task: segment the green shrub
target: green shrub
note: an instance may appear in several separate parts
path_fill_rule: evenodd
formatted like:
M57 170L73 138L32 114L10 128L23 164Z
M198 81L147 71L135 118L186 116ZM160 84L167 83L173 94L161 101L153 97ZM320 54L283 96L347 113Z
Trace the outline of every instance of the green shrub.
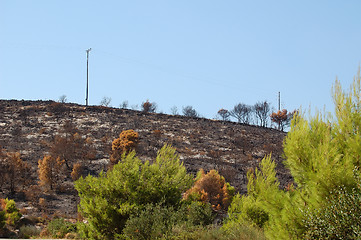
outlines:
M22 215L16 207L15 201L14 200L10 200L6 198L7 199L0 199L0 204L5 213L6 224L10 225L11 226L15 226L18 222L20 219ZM0 221L1 222L1 219ZM1 226L1 223L0 224Z
M32 237L36 237L39 236L41 231L34 226L21 226L19 230L19 237L22 238L27 239Z
M192 202L187 206L185 207L187 208L186 212L187 220L190 224L194 226L201 225L203 226L208 225L212 223L215 217L215 215L213 211L210 203L204 203L196 201L197 202Z
M126 239L142 240L151 239L163 239L171 233L173 226L182 221L182 217L181 212L176 211L172 206L167 207L160 204L152 205L154 204L147 204L144 209L136 214L133 214L126 223L125 227L123 231Z
M51 236L51 237L58 238L63 238L67 233L76 232L76 225L66 221L62 218L56 218L58 219L54 219L48 223L47 228L48 231Z
M249 239L256 240L265 240L266 238L262 230L256 226L252 226L245 224L233 223L235 224L228 225L228 229L226 229L222 228L224 236L227 236L223 239L236 240L251 240Z
M171 237L168 239L175 240L211 240L215 239L219 240L226 239L223 232L217 227L209 226L192 226L185 224L181 225L178 225L173 228L173 232Z
M249 218L253 220L253 221L258 227L262 228L267 221L268 221L269 217L269 216L265 211L260 208L254 207L256 206L251 206L250 208L246 209L246 213Z
M172 231L175 226L181 225L185 225L191 228L195 226L204 226L212 223L215 215L209 203L195 202L188 203L184 202L182 206L176 209L172 206L163 206L159 203L155 205L153 204L147 204L144 209L130 216L129 220L127 221L123 231L125 239L161 239L173 237L175 236Z
M342 186L331 192L327 198L323 207L315 210L309 210L305 221L305 225L307 230L305 234L305 239L357 239L357 237L361 236L361 192L359 188L354 188L348 189Z
M241 224L236 223L226 231L222 228L213 225L203 226L196 226L178 225L173 228L173 235L168 239L175 240L252 240L264 240L266 239L263 233L259 228Z
M275 165L270 156L263 159L259 168L254 171L247 172L248 182L247 188L249 193L245 196L236 195L233 200L228 210L229 218L227 219L224 227L227 228L228 224L233 224L232 222L260 227L261 228L269 222L271 215L275 215L282 214L282 208L286 200L289 196L279 189L279 183L276 177Z
M175 151L176 150L166 144L158 153L156 160L151 165L148 161L144 163L132 152L126 156L123 155L123 159L110 170L106 173L101 173L99 177L87 176L85 179L81 178L76 181L75 185L80 197L80 201L79 210L89 223L87 224L80 224L80 232L84 238L101 239L113 239L120 236L130 216L134 214L148 204L153 204L162 203L163 206L179 206L182 198L182 193L189 189L192 183L192 179L191 175L187 174L186 170Z
M15 226L18 222L20 219L22 215L18 212L13 212L11 213L6 213L7 220L7 224L9 224L11 226Z

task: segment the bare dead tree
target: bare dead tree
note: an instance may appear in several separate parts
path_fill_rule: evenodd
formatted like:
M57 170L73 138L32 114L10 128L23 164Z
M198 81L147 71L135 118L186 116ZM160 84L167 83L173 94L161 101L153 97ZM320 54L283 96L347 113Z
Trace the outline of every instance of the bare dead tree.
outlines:
M67 101L67 96L65 95L61 95L59 98L58 102L62 103L66 103Z
M171 110L171 114L174 115L179 115L178 110L179 109L175 106L174 106L169 110Z
M268 119L270 115L271 109L270 104L266 101L262 101L264 102L257 102L254 106L254 114L257 121L261 127L267 127L268 125Z
M194 110L192 106L186 106L185 108L184 106L182 111L184 116L196 118L197 117L199 117L199 115L195 109Z
M242 103L238 103L240 104L235 105L233 109L230 111L230 115L235 118L236 118L239 123L241 123L250 124L253 110L254 109L250 106Z
M124 109L128 109L128 105L129 105L127 100L123 101L120 105L120 108Z
M113 100L109 97L103 97L100 103L100 105L106 107L110 107L111 105L111 100Z
M137 104L133 105L131 107L132 110L138 110L139 109L139 105Z
M229 121L230 113L228 110L222 108L222 109L219 110L217 114L220 116L223 121Z

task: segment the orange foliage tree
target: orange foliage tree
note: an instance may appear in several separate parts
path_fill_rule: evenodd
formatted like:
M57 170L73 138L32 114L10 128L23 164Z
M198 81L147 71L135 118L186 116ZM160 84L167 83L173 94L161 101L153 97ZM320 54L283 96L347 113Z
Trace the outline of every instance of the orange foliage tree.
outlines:
M79 163L75 163L73 166L73 169L71 173L71 177L73 180L74 181L75 181L80 178L80 177L82 174L83 168L82 164L78 162Z
M6 152L4 149L0 148L0 172L1 180L0 178L1 188L8 186L9 191L13 194L16 190L16 187L21 186L24 188L26 184L27 184L31 181L30 172L30 168L28 164L21 159L20 153L16 152Z
M184 195L184 199L189 200L194 200L201 201L205 203L210 203L213 209L214 210L218 211L222 210L226 212L234 194L234 188L230 184L225 181L224 177L219 174L216 170L211 170L206 174L202 168L198 173L196 180L193 187L187 191Z
M157 104L153 102L154 103L149 102L149 100L146 100L148 101L142 103L141 108L142 106L142 111L148 113L148 112L152 112L152 113L156 111L157 105Z
M43 157L43 159L39 159L38 164L38 170L39 184L40 186L44 186L50 188L51 191L61 185L62 178L63 174L62 169L65 161L59 158L59 157L55 158L49 155Z
M272 122L276 123L278 125L278 129L282 131L283 131L285 127L289 126L291 121L293 117L296 112L297 111L289 112L285 109L284 109L281 111L273 112L270 116Z
M114 165L120 160L123 153L127 153L135 149L139 141L139 137L138 133L133 130L125 130L120 133L119 138L116 138L112 143L112 153L110 158L112 166L113 165Z
M3 188L5 181L5 174L6 172L4 167L3 167L5 163L5 159L6 153L4 149L0 146L0 184L1 188Z

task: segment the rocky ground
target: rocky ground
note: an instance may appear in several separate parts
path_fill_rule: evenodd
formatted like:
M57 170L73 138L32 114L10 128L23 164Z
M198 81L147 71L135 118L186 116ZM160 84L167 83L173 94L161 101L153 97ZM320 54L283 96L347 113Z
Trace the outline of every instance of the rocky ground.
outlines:
M207 170L216 169L241 193L246 193L246 174L249 169L258 166L259 161L266 155L272 152L272 157L277 164L277 172L282 187L286 186L291 180L290 176L283 166L282 161L282 143L286 134L278 130L229 122L219 121L201 118L193 118L153 113L145 113L133 110L92 106L87 107L74 104L64 104L51 101L30 101L0 100L0 145L8 151L21 153L21 158L31 166L31 175L32 185L25 189L19 189L14 196L10 196L6 189L0 189L0 198L9 197L14 197L25 211L54 213L75 216L78 199L76 191L72 187L72 182L70 176L64 180L64 191L50 193L34 187L37 183L37 161L49 152L48 143L53 141L55 135L60 134L62 126L68 121L74 124L82 137L92 139L92 146L95 150L94 160L88 161L85 169L86 173L96 174L101 170L107 168L112 140L118 137L123 130L132 129L139 133L140 142L137 148L137 155L144 160L150 160L154 159L158 150L167 143L175 147L188 171L195 174L200 168ZM46 206L40 206L36 199L46 198ZM27 193L31 187L38 190Z

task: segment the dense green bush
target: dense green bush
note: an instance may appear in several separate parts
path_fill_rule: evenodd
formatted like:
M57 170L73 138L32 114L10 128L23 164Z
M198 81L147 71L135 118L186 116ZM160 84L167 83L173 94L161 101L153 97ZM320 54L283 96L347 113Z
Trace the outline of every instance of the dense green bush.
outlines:
M222 239L233 240L265 240L266 238L262 229L258 228L257 226L253 226L246 224L233 223L233 224L228 225L228 229L222 228L221 228L224 238Z
M247 225L241 224L236 223L230 228L226 230L215 225L201 226L178 225L173 228L173 235L167 238L173 240L252 240L264 240L266 239L263 233L259 228Z
M123 156L122 160L106 173L102 173L97 177L89 176L85 178L81 178L74 184L79 193L80 199L79 210L88 222L88 224L79 224L80 232L85 238L96 239L114 239L120 237L128 219L134 214L143 209L145 205L161 203L164 207L172 206L175 208L179 207L182 197L182 193L189 189L192 183L192 179L191 175L187 174L186 170L175 151L176 150L166 144L158 153L156 160L151 164L147 161L143 163L140 159L136 157L134 152L129 153L127 156Z
M361 234L361 190L359 187L349 189L344 186L340 186L329 194L323 207L313 211L309 209L307 217L305 220L305 225L307 230L305 233L305 239L357 239Z
M76 225L66 221L62 218L57 218L50 221L47 226L47 230L52 238L63 238L67 233L76 232L77 230Z
M18 222L20 219L22 215L16 207L15 201L14 200L10 200L6 198L7 199L0 199L0 207L1 207L0 211L2 208L5 214L6 215L4 215L6 223L7 224L11 226L15 226ZM1 215L0 217L1 218ZM1 223L0 224L1 226ZM1 220L0 221L1 222Z
M212 223L215 217L215 213L213 211L210 203L205 203L197 201L193 202L189 203L191 204L185 206L186 210L185 208L188 223L193 226L197 226L199 225L204 226L208 225Z
M12 230L19 226L18 225L20 219L22 215L16 207L15 202L14 200L10 200L6 198L7 199L0 199L0 238L12 238L16 235Z
M204 203L196 201L194 202L182 202L181 206L177 208L170 206L164 206L160 203L156 204L147 204L144 209L130 216L123 231L125 239L166 239L178 236L173 231L174 228L180 225L191 227L198 226L205 226L210 224L213 222L215 215L209 203Z
M32 237L36 237L40 235L40 229L36 228L37 227L30 225L32 226L21 226L19 230L19 237L22 238L27 239Z
M163 239L170 235L173 227L184 220L184 216L181 211L177 211L171 206L163 206L160 204L147 204L143 210L137 213L132 215L127 222L123 232L126 239L142 240L153 239Z
M263 209L255 207L256 206L252 206L246 210L246 213L249 218L252 219L256 226L257 225L259 227L263 227L264 224L268 221L269 217L269 216Z
M253 226L262 227L267 223L271 215L281 214L280 210L286 199L289 199L288 193L285 193L279 190L279 183L276 177L275 165L270 156L263 159L260 165L259 169L255 169L255 171L250 171L247 173L248 181L248 195L246 196L236 195L233 199L232 203L228 210L229 217L223 227L226 229L235 222L243 224L249 224Z

